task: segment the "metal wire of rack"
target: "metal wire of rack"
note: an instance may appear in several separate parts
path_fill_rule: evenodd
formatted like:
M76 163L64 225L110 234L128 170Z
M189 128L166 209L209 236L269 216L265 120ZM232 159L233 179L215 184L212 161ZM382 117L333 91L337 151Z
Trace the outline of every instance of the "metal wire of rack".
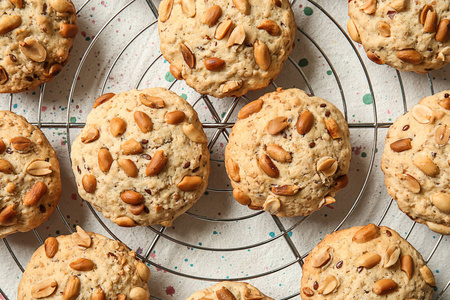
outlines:
M147 227L156 235L144 253L137 255L141 260L152 266L181 277L205 281L239 281L262 277L275 273L294 265L303 266L303 261L310 251L301 254L291 239L288 233L305 221L309 217L303 217L287 229L277 216L271 216L280 233L268 239L249 245L232 248L226 248L204 247L182 241L165 233L166 227ZM226 252L243 250L258 247L274 241L280 238L284 239L295 258L294 260L279 267L261 273L239 278L208 278L175 271L167 267L157 264L149 259L151 252L161 238L180 245L204 251L219 251ZM322 12L344 36L354 51L364 72L373 102L373 111L374 121L370 123L349 123L349 129L372 129L374 134L373 145L370 158L370 165L366 173L363 185L353 204L341 222L335 227L333 231L339 230L357 207L366 189L374 164L378 134L378 128L388 128L392 123L378 123L375 97L370 77L365 65L357 49L345 31L333 17L320 5L312 0L306 0L312 5ZM38 105L38 122L33 124L41 128L66 128L69 154L71 149L70 140L71 129L83 128L86 123L70 123L70 110L79 75L91 50L102 33L109 25L116 18L133 3L141 0L131 0L117 11L101 28L92 40L81 59L75 73L68 98L67 121L59 123L42 121L41 114L45 91L45 83L40 87ZM225 115L221 117L213 106L212 101L208 96L202 95L193 103L194 108L200 100L205 103L214 119L214 123L203 123L204 128L216 129L208 144L210 150L221 135L228 141L228 130L235 124L230 119L239 102L243 101L247 102L251 101L245 96L234 98ZM322 55L330 68L338 86L343 105L344 116L348 122L347 103L341 81L332 63L325 52L313 38L301 28L297 27L299 33L312 43ZM153 21L132 37L115 58L105 75L100 94L104 92L108 79L115 66L125 51L143 32L154 27L157 21ZM235 218L212 218L187 211L186 215L207 222L233 222L253 218L265 212L258 212ZM289 57L288 62L294 66L304 80L310 94L314 95L314 91L308 78L299 65L293 58ZM120 240L112 230L103 222L98 213L90 204L86 202L93 215L113 239ZM17 266L23 273L24 268L11 247L6 237L2 240ZM396 71L402 98L404 112L408 111L404 86L400 72ZM68 231L72 234L73 230L59 206L55 209ZM136 85L138 89L146 74L158 60L163 59L160 54L141 75ZM444 238L441 234L426 259L427 264L431 259ZM391 197L387 203L380 218L376 224L380 225L385 218L393 202ZM156 19L158 14L154 0L145 0ZM437 299L443 299L450 285L449 280L438 294ZM409 238L416 224L412 221L411 225L404 238ZM228 193L233 191L226 189L215 189L207 187L210 191ZM43 244L43 240L38 231L33 230L35 236L40 244ZM12 110L15 95L11 94L9 98L9 110ZM429 74L428 78L431 94L434 94L434 86ZM91 0L86 0L78 10L77 15L81 12ZM299 296L299 292L285 297L280 300L287 300ZM7 300L9 299L0 286L0 294ZM162 300L152 294L151 299ZM278 85L273 81L272 86L276 89ZM291 0L291 5L295 4L298 0ZM169 86L169 90L173 87L176 81ZM219 162L224 162L219 160L213 160Z

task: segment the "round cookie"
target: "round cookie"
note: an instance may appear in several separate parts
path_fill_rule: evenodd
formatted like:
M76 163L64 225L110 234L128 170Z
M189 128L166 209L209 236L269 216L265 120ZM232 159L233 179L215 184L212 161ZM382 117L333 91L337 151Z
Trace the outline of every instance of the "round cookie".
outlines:
M163 88L153 88L144 90L134 90L117 94L105 94L97 99L91 112L87 118L86 125L72 146L72 165L80 196L91 204L114 222L121 226L147 226L157 224L170 226L174 219L186 211L199 199L206 189L210 170L209 155L206 136L196 113L188 102L174 93Z
M253 299L258 300L273 300L273 299L263 294L257 289L253 286L247 283L237 282L233 282L225 281L216 284L210 287L196 292L187 298L186 300L199 300L203 299L218 300L228 299L241 300L249 300Z
M5 0L0 3L2 14L0 18L0 47L2 54L0 61L0 93L16 93L35 89L40 85L53 79L62 69L69 59L69 52L72 47L74 38L78 31L75 8L70 0L37 0L33 1L17 0Z
M109 239L99 234L84 231L81 227L77 226L77 231L71 235L48 238L43 245L36 250L26 268L18 288L18 299L28 300L35 299L118 299L145 300L150 298L147 283L150 278L150 271L146 265L136 258L136 252L130 250L121 242Z
M159 7L159 33L161 41L160 48L164 57L171 65L170 70L175 78L182 79L199 93L211 95L219 98L244 95L249 91L263 88L269 85L280 73L285 62L293 49L296 31L295 19L290 4L288 0L226 0L206 1L184 0L163 0Z
M365 226L359 226L335 232L326 236L311 252L306 258L302 268L301 299L416 299L431 300L435 283L434 275L428 267L418 251L395 231L387 227L379 227L373 224Z
M335 202L334 195L348 184L347 174L351 158L350 134L347 123L342 114L332 103L320 98L307 95L304 91L297 89L282 90L280 87L276 92L269 93L243 107L238 115L238 120L233 128L225 152L225 165L234 190L233 195L238 202L252 209L263 209L278 216L287 217L310 214L326 205Z
M36 228L49 218L54 211L60 199L61 193L60 167L55 152L43 133L35 126L29 124L25 118L8 111L0 111L0 239L15 232L25 232Z
M450 234L450 145L449 141L450 131L450 91L445 91L435 95L424 98L407 113L398 118L390 128L386 137L386 142L382 159L381 167L385 175L385 182L388 192L397 202L399 208L415 221L426 224L434 231L444 234Z
M448 40L450 19L450 3L446 1L422 0L424 1L394 0L381 1L377 0L353 0L348 2L350 19L346 25L353 40L363 45L369 59L378 64L386 64L400 71L412 71L420 73L426 73L436 69L440 69L450 61L450 41Z

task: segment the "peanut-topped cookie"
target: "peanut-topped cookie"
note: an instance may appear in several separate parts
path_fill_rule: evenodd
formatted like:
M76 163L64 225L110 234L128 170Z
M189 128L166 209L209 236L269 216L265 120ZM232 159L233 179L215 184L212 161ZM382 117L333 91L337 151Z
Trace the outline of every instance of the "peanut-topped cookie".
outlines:
M423 0L419 1L403 0L352 0L348 2L350 19L346 25L353 40L363 45L369 59L378 64L386 64L401 71L414 71L420 73L424 73L441 68L450 61L450 43L449 39L450 17L450 1Z
M358 226L334 232L326 236L311 252L306 258L302 268L301 293L302 299L334 299L339 300L350 299L414 299L431 300L434 286L436 285L433 273L428 267L418 251L395 231L387 227L379 227L373 224L365 226Z
M233 128L225 152L225 164L233 189L233 195L238 202L252 209L263 209L278 216L287 217L310 214L328 204L335 202L334 195L348 184L347 174L351 158L351 150L348 125L341 112L331 103L318 97L310 96L298 89L279 90L269 93L243 107L238 115L238 120Z
M59 73L67 62L69 57L69 52L72 47L74 38L79 30L76 24L76 12L74 6L70 0L5 0L0 2L1 13L0 20L0 48L2 55L0 61L0 93L16 93L35 89L40 85L51 80Z
M207 299L212 300L225 300L223 299L232 300L273 300L273 299L263 294L257 289L253 286L247 283L235 282L231 282L225 281L216 284L208 288L198 291L187 298L186 300L203 300Z
M25 232L36 228L49 218L54 211L60 199L61 193L60 167L55 152L43 133L35 126L29 124L25 118L8 111L0 111L0 239L15 232Z
M150 296L147 284L150 278L150 271L146 265L136 258L136 253L130 250L121 242L109 239L99 234L84 231L81 227L77 226L77 231L71 235L47 238L44 244L36 250L26 268L18 288L18 299L26 300L37 299L64 299L71 300L80 299L99 300L103 299L134 300L148 300Z
M190 208L204 192L207 186L210 169L206 135L195 111L188 102L174 93L163 88L152 88L144 90L134 90L117 94L105 94L95 101L94 108L87 118L86 125L72 146L72 167L77 183L80 196L91 204L118 225L128 227L137 225L144 226L159 224L170 227L174 219Z
M242 96L251 90L264 88L277 77L294 46L296 27L294 16L288 0L225 0L207 1L185 0L162 0L159 7L159 20L158 25L161 42L160 47L165 59L170 63L170 70L175 78L185 80L187 84L200 93L220 97Z
M426 224L434 231L444 234L450 234L450 144L449 140L450 134L450 91L445 91L423 99L407 113L398 118L390 128L386 137L386 142L381 165L383 171L388 192L398 202L398 207L412 219L418 222Z

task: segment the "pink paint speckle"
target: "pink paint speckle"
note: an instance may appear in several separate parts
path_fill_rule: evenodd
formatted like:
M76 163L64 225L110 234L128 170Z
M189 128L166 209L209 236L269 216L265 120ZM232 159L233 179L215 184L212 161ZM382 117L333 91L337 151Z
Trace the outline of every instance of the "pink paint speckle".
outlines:
M47 107L46 106L42 106L42 110L44 113L47 109Z
M169 286L165 289L167 290L165 291L167 295L173 296L175 292L175 290L173 286Z
M72 200L76 200L77 199L77 195L74 193L73 192L71 196Z
M156 254L155 253L151 253L150 256L152 259L155 259Z

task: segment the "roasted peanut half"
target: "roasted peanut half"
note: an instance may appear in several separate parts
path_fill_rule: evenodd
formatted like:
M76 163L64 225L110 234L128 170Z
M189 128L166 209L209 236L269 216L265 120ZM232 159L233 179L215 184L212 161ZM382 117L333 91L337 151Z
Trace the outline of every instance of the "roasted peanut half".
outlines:
M216 57L212 57L205 60L204 61L205 66L207 70L212 71L218 71L222 69L225 65L225 61L222 59Z
M227 35L233 24L232 20L228 19L218 25L215 32L215 37L217 40L221 40Z
M397 283L390 279L383 279L376 282L373 287L373 292L377 295L385 295L391 293L397 289L398 285Z
M158 150L153 156L149 164L146 169L146 175L149 176L154 176L159 174L167 163L168 159L165 155L164 157L164 151L162 150Z
M379 227L373 224L368 224L356 232L352 239L352 241L360 244L365 243L379 237L380 235L380 231Z
M31 296L36 299L39 299L48 297L52 295L56 290L58 286L57 282L54 280L50 278L50 279L45 280L31 287Z
M144 199L143 195L137 192L130 190L128 191L122 192L120 196L123 202L134 205L139 204L144 201Z
M324 281L320 283L318 290L317 290L319 294L326 295L331 294L337 288L339 283L338 282L337 278L332 275L330 275L326 277Z
M203 181L202 177L198 176L185 176L177 185L178 188L183 191L193 191L198 189L202 185Z
M267 154L263 153L262 155L261 153L259 160L259 164L264 172L265 173L270 177L274 178L278 178L280 174L278 169L276 166Z
M289 124L286 117L284 117L280 116L282 117L277 117L269 121L267 128L268 133L272 135L275 135L279 133L286 128Z
M210 27L214 26L219 18L222 16L222 10L220 6L218 5L214 5L208 9L202 16L201 20L203 24L207 25Z
M27 152L31 145L31 140L25 137L22 137L18 136L20 137L15 137L11 139L11 144L15 150Z
M394 245L390 245L386 250L384 254L384 262L383 266L384 268L388 268L396 264L399 259L401 253L401 249L398 246Z
M278 186L278 185L271 188L272 193L283 196L291 196L295 195L299 192L300 188L299 186L293 185L286 185Z
M418 154L413 158L413 162L415 166L421 170L422 172L431 177L436 177L439 173L440 172L439 168L429 157L424 154Z
M411 109L411 113L413 116L419 123L424 124L429 124L434 122L434 116L433 112L430 108L426 106L421 104L417 104Z
M139 101L146 106L157 109L163 108L165 107L165 103L163 99L159 97L152 96L145 94L139 94Z
M184 44L181 44L181 53L186 63L191 69L195 68L196 63L196 59L194 55L190 49Z
M0 34L2 35L11 31L20 26L22 22L22 17L19 15L3 15L0 19Z
M410 150L412 147L410 138L405 138L407 139L402 139L397 141L390 144L390 147L393 151L398 152L402 152L408 150Z
M8 161L3 159L0 159L0 172L4 173L5 174L11 174L13 172L13 168L12 164Z
M98 139L100 135L99 136L99 131L97 128L93 127L90 127L85 133L85 134L81 136L81 142L84 143L90 143Z
M83 258L79 258L69 264L69 267L77 271L90 271L94 269L95 265L93 261L89 259Z
M266 71L268 70L271 64L271 60L272 60L269 50L267 46L264 42L257 40L254 43L254 54L255 60L257 64L261 69L261 70Z
M436 37L436 41L444 43L447 42L449 34L450 19L444 19L440 21L436 34L435 39Z
M159 20L164 23L165 22L169 19L173 8L174 2L174 0L164 0L160 2L159 9Z
M414 262L411 256L410 255L406 255L402 257L400 261L401 266L401 270L405 272L409 280L410 279L411 279L414 273Z
M342 134L338 124L336 120L332 118L329 118L325 120L326 127L330 135L333 139L338 139L342 138Z
M281 34L281 29L277 23L272 20L264 20L256 27L259 29L264 30L268 33L273 36L277 36Z
M227 158L225 161L227 171L231 179L232 180L236 182L240 182L240 173L239 175L240 170L239 166L231 157L227 157Z
M222 300L236 300L235 296L225 287L220 288L222 289L216 291L215 294L216 292L217 299Z
M283 149L281 146L272 143L267 145L266 150L267 154L273 159L279 162L283 163L290 162L292 161L292 157L290 153Z
M186 117L185 113L182 111L171 111L166 114L165 119L166 123L173 125L179 124L180 123L184 121Z
M363 267L367 269L370 269L377 265L381 260L381 256L374 252L370 252L366 253L357 258L355 262L355 267Z
M131 139L127 141L121 146L124 155L128 155L139 154L143 152L143 148L141 144L135 140L133 139Z
M351 19L349 19L347 23L347 29L352 40L358 43L362 43L359 32L353 20Z
M324 246L326 247L319 248L319 250L315 252L311 259L311 263L312 267L316 268L320 268L326 265L332 258L333 248L330 246Z
M419 272L420 274L427 284L433 287L437 286L436 285L435 279L433 274L429 267L425 265L423 265L419 270Z
M94 109L101 105L102 104L108 101L116 95L113 93L107 93L98 97L95 101L93 107Z
M237 9L242 13L246 15L249 15L250 13L250 5L248 1L249 0L233 0L233 2Z
M80 294L80 290L81 284L80 280L77 276L73 275L75 276L70 277L67 283L63 293L62 298L64 300L75 300L78 296Z
M147 133L153 130L153 124L149 116L145 113L141 111L136 111L133 115L135 121L142 133Z
M170 65L169 70L171 74L172 74L175 79L179 80L183 80L181 69L180 71L176 66L172 65Z
M82 183L84 190L88 193L94 193L96 189L97 185L96 177L93 175L89 174L85 174L82 179Z
M128 159L122 159L124 158L118 160L118 162L119 164L127 175L133 178L136 178L138 175L139 171L136 165L132 160Z
M263 100L262 99L258 99L244 106L239 112L237 117L240 119L244 119L249 117L251 115L258 112L262 109L263 104Z
M233 188L233 196L240 204L245 205L247 206L251 204L251 200L250 197L249 197L240 190L235 188L234 190Z
M300 115L300 116L297 122L296 128L298 133L302 135L304 135L308 133L311 129L314 123L314 115L308 110L304 110Z
M122 118L116 117L114 118L112 118L110 122L110 130L111 134L115 137L121 136L127 129L127 124Z
M59 243L57 239L53 237L50 237L45 240L44 247L46 255L48 258L52 258L56 255L57 251L58 253Z
M364 11L366 14L370 15L375 13L377 8L377 0L366 0L363 5L360 6L360 9Z
M35 184L25 196L23 199L23 204L29 206L33 206L37 204L47 191L47 187L45 183L40 181L40 182L35 183Z
M417 194L418 193L421 191L421 186L419 182L411 175L407 174L398 174L400 175L396 175L400 180L401 184L410 191Z
M102 148L104 149L100 149L98 153L98 162L99 168L102 172L106 173L109 172L109 171L114 160L109 150Z

